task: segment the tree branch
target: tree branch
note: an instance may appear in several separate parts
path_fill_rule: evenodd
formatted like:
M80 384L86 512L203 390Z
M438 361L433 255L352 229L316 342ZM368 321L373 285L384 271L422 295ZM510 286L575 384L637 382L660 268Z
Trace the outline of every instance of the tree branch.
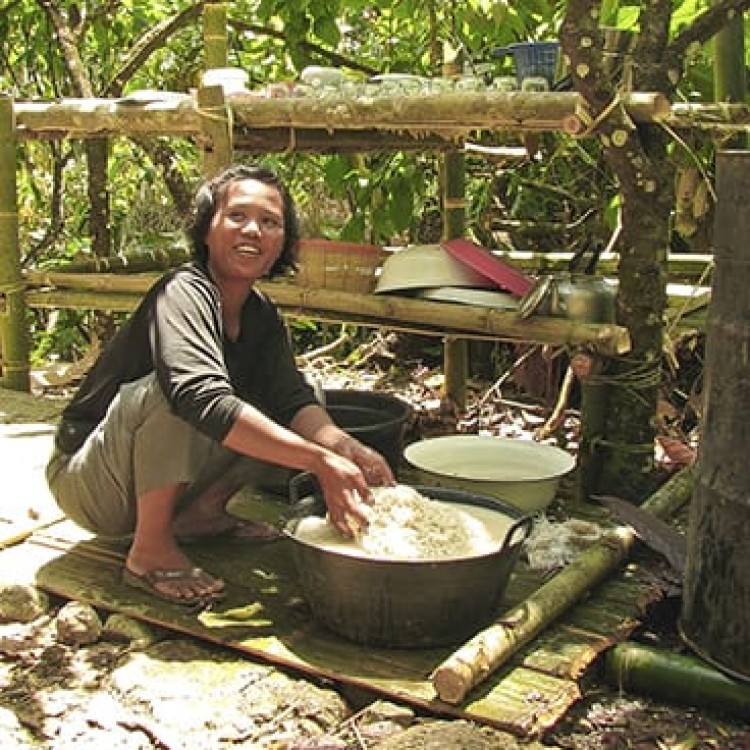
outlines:
M166 40L178 30L184 28L191 22L200 17L206 2L198 2L159 23L142 36L131 48L123 64L109 83L105 88L105 94L116 97L121 95L125 85L153 52L162 46Z
M81 97L86 98L94 96L93 89L77 47L78 38L60 12L55 3L50 0L37 0L38 5L43 9L55 28L62 50L66 66L70 74L74 94Z

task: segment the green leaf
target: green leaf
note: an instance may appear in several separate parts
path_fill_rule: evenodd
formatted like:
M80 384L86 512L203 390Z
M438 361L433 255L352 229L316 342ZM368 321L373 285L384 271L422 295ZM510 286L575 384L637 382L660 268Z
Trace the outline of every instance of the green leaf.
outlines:
M334 48L338 45L341 36L335 19L328 17L319 17L314 20L313 25L313 31L316 36L324 42Z
M410 225L414 215L414 192L411 181L406 179L401 175L396 175L390 185L389 205L390 209L389 213L396 229L400 231L407 229Z

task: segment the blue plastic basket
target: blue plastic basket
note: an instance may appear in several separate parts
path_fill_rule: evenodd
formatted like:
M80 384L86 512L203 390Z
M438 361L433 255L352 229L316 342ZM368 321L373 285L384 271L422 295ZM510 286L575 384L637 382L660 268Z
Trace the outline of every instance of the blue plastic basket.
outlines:
M525 78L545 77L551 89L554 84L559 52L559 41L543 41L541 42L529 42L512 44L508 46L494 49L492 54L496 57L513 56L518 84L520 88Z

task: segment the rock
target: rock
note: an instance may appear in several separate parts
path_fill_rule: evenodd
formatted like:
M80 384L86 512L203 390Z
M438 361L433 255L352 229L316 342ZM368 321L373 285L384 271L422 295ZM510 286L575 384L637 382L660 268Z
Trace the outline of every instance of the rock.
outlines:
M398 725L402 727L407 727L413 723L415 716L414 712L411 708L386 701L378 700L371 704L361 713L360 722L363 724L387 721Z
M36 619L46 613L49 607L49 597L42 591L31 584L11 583L0 583L0 622L16 622L27 623Z
M8 623L0 624L0 653L9 656L15 656L27 653L39 653L54 643L54 637L50 625L51 619L47 614L29 623Z
M383 741L392 736L401 732L415 722L415 715L413 710L407 707L380 700L373 703L361 712L356 721L357 728L363 742L369 747Z
M159 637L155 629L147 624L120 613L114 613L107 618L103 627L103 635L110 639L129 643L135 648L144 649L158 641Z
M72 601L63 606L56 617L56 630L59 641L68 645L82 645L95 643L102 635L102 623L95 609L88 604Z
M520 746L518 742L512 735L486 727L482 727L463 720L449 721L438 720L416 725L391 736L374 746L372 750L443 750L448 747L454 750L519 750Z

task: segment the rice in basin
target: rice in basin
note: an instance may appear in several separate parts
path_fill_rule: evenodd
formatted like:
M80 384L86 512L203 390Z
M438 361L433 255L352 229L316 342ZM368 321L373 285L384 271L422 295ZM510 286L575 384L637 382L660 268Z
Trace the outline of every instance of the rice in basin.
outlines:
M434 500L405 485L373 488L374 504L365 508L368 525L358 530L352 539L345 538L325 518L309 517L302 520L294 534L298 539L341 553L363 557L396 560L431 560L468 557L492 553L498 549L512 520L490 509Z

